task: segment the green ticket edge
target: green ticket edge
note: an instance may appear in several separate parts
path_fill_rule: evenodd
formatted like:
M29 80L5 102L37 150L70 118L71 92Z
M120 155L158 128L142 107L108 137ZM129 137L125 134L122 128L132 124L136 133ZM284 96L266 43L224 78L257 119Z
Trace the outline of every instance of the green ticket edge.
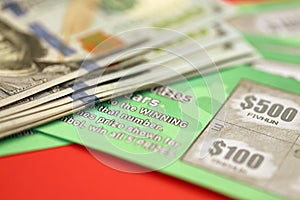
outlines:
M36 134L22 136L15 138L8 138L0 140L0 155L1 157L16 154L28 152L57 147L64 146L70 144L71 144L71 142L48 135L38 133L34 133Z
M291 37L276 37L268 36L260 34L244 33L242 33L245 39L254 44L259 43L271 44L278 45L284 45L292 47L300 47L300 42L299 38Z
M277 52L273 52L267 49L266 50L262 49L259 49L258 51L264 58L272 60L278 60L276 61L291 63L296 64L300 64L300 61L298 56L295 56L287 54Z
M276 9L284 7L287 8L300 5L300 2L297 0L281 0L277 1L262 2L254 3L246 3L236 4L237 7L239 12L241 13L248 14L252 14L258 12L269 10Z
M298 64L300 63L299 55L296 55L285 53L273 51L272 49L266 49L259 47L263 44L281 45L277 47L280 48L280 46L295 47L300 49L300 41L298 37L288 36L290 37L276 37L260 34L242 32L244 38L255 47L260 54L265 58L279 61L288 62ZM278 1L254 3L244 3L240 5L237 5L237 9L240 15L255 15L253 14L266 11L275 10L281 8L286 9L300 6L300 1L296 0L290 0L288 1Z
M283 47L281 46L291 47L295 47L300 49L300 41L299 39L289 38L271 37L255 34L243 33L243 37L253 46L254 46L257 51L265 58L273 60L275 60L292 63L296 64L300 64L300 62L299 55L295 54L290 54L279 50ZM262 47L262 45L268 46L269 45L273 46L275 48L270 48Z
M205 187L223 194L234 198L245 199L272 199L276 200L284 198L275 194L268 193L260 188L243 183L214 173L207 170L196 167L183 162L179 159L170 165L159 171L166 174L179 178L197 185ZM227 91L228 95L230 94L242 79L247 79L266 85L298 94L300 94L299 87L300 83L294 79L286 78L276 75L269 74L247 66L238 66L234 68L221 71L221 76L226 86L228 86ZM76 127L70 126L63 126L61 121L57 121L38 127L35 130L39 132L47 134L81 144L81 140L78 135ZM133 157L125 157L121 155L117 155L103 147L97 150L99 150L141 165L146 167L148 166ZM207 120L205 119L202 125L207 125L211 119ZM201 127L203 131L205 126ZM195 138L198 137L199 133Z

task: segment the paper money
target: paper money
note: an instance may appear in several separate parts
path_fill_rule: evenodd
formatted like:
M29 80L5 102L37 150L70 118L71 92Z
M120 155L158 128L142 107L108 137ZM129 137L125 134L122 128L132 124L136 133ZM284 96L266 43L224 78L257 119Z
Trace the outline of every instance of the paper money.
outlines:
M13 2L4 2L2 6L4 12L1 13L3 23L8 24L11 32L15 35L26 35L27 38L34 38L38 47L42 50L39 55L34 55L33 59L27 55L26 60L27 64L32 66L29 71L23 64L20 65L27 70L19 70L17 75L22 75L20 81L15 81L10 77L5 77L5 82L3 85L1 94L6 97L21 92L18 96L22 100L13 105L12 103L18 100L15 98L9 98L2 101L3 103L1 109L10 108L15 105L26 103L34 99L42 98L47 101L42 101L39 103L45 103L51 99L45 98L51 94L53 99L60 98L55 93L65 88L69 87L72 82L62 83L66 80L71 80L74 75L65 77L67 79L56 79L55 73L49 74L51 78L55 76L56 81L51 83L44 87L35 87L52 79L40 79L44 74L35 74L37 68L46 67L44 68L64 69L70 66L78 68L77 63L58 63L40 62L51 60L56 57L59 61L72 59L77 57L72 55L72 49L68 46L71 40L77 51L81 52L82 48L86 51L90 52L90 47L85 46L84 42L101 37L101 41L97 40L98 43L93 43L94 46L107 38L107 34L99 31L96 35L91 32L96 30L92 26L88 27L93 17L88 14L84 16L82 23L74 24L74 15L78 10L78 6L82 3L81 1L71 2L66 6L66 1L62 2L40 1L32 7L32 1L15 1ZM194 24L195 19L205 16L202 20L200 24L206 20L217 19L221 15L228 10L228 7L220 7L220 4L213 2L208 5L197 2L195 6L193 1L180 8L185 11L177 14L179 16L158 17L157 20L137 19L134 17L130 20L123 20L125 27L119 20L107 29L110 34L132 27L136 27L145 24L160 27L170 26L178 30L188 33L190 29L197 27L199 23ZM142 36L136 35L123 38L119 38L111 41L112 46L116 45L117 51L124 49L143 41L147 32L143 32ZM54 5L54 16L60 18L62 16L59 10L64 10L64 20L53 20L53 11L51 14L50 21L47 12ZM63 21L63 36L62 41L56 34L58 29L56 23L59 23ZM163 38L161 34L159 39L153 42L148 43L148 45L155 45L166 42L170 36ZM91 53L100 54L104 56L115 52L110 49L101 49L101 52L97 50ZM82 7L83 12L87 7L98 4L94 1L90 1ZM105 13L105 20L108 14L110 19L116 13L107 13ZM39 22L35 23L37 13L44 15L39 17ZM82 46L78 49L77 47L79 39ZM79 76L87 73L79 70ZM207 16L216 12L219 14L214 16ZM47 73L54 69L42 70ZM13 72L9 70L9 74L12 76ZM55 23L49 23L52 19ZM135 62L141 62L137 58ZM3 107L3 105L9 105L8 101L11 105ZM185 22L184 26L179 24ZM37 93L34 97L30 95ZM134 40L133 44L128 43ZM45 9L45 13L40 11ZM87 32L82 34L78 32ZM39 39L37 41L35 35ZM27 91L22 93L25 89ZM153 16L149 15L153 19Z
M212 14L226 13L229 8L212 1L208 3L203 1L187 0L165 1L161 2L141 1L142 0L124 2L88 0L87 2L81 0L71 1L67 0L59 1L53 1L45 0L34 3L29 0L24 1L3 2L1 16L21 29L38 37L47 49L47 54L38 60L49 61L77 60L85 58L88 53L96 55L125 46L139 39L153 35L152 31L147 30L124 36L120 33L124 31L141 27L158 27L162 28L169 27L175 27L181 24L193 21L196 18L208 16ZM165 12L165 8L173 10L172 14ZM108 38L117 34L117 36L107 41ZM77 17L80 12L80 18ZM104 45L100 45L105 41Z
M88 79L84 77L76 81L78 82L80 81L85 82L86 87L91 86L94 84L98 84L103 83L107 81L119 78L130 73L138 73L143 71L145 67L139 65L134 67L137 70L130 69L126 69L120 72L112 73L105 77L105 76L103 77L107 71L111 70L115 71L123 68L123 66L130 65L141 62L145 62L162 63L174 59L178 57L183 56L193 51L202 51L205 49L211 48L215 46L230 43L234 39L238 38L239 36L232 28L225 25L217 25L211 24L207 27L205 26L201 28L196 32L192 32L187 34L196 41L191 42L186 39L182 41L175 42L162 48L172 52L172 54L162 51L157 51L151 52L145 55L125 61L115 66L113 66L102 72L100 70L99 74L100 78L96 76L88 78L92 80L85 81ZM42 93L39 93L33 96L11 105L7 106L5 111L2 109L0 113L3 117L7 115L11 115L17 112L31 108L42 104L52 100L71 93L76 90L83 89L78 86L76 86L76 82L71 81L57 86L49 91L46 91ZM75 84L74 88L71 86ZM194 42L200 42L198 44ZM106 78L106 77L110 77L110 79Z
M105 85L101 87L101 85L98 90L92 89L89 90L91 91L85 91L85 94L93 94L99 92L100 92L98 97L98 94L97 97L103 100L107 100L113 97L113 96L117 96L123 94L128 93L129 90L136 87L142 87L139 89L143 89L142 85L146 85L146 87L150 87L151 85L152 84L148 85L144 78L140 83L141 78L137 77L132 80L130 79L128 83L125 78L125 83L119 82L115 84L116 86L109 84L106 87ZM69 108L71 108L75 109L78 103L80 104L78 105L83 105L88 102L85 101L90 100L91 100L90 97L86 96L82 96L82 99L79 99L74 102L74 98L66 98L59 103L56 101L52 103L53 109L60 105L67 103L69 104ZM151 73L147 73L147 78L150 82L151 83L155 83L160 80L162 81L166 79L168 75L166 75L160 79L155 79L156 76L157 78L157 73L161 73L161 71L160 70L152 72L153 76L152 78ZM36 108L28 111L33 112L31 111L36 112L36 118L37 117L42 113L37 113L38 112L42 111L44 109L45 111L49 109L49 105L44 105L46 106L41 106ZM3 129L8 128L9 128L8 124L12 124L13 122L14 121L10 121L3 124ZM178 65L186 71L189 71L188 66L184 65L181 63ZM231 52L230 56L225 56L225 59L232 59L232 60L236 59ZM170 80L172 82L176 80L176 76L178 76L178 73L182 73L184 72L179 72L175 74L177 75L172 75L172 73L170 74L174 77ZM67 112L60 108L56 109L64 115L68 114ZM118 85L125 85L126 87L122 89L122 87L120 91L118 89ZM230 65L239 63L238 59L235 63L228 63L230 67ZM107 87L112 91L104 92L102 92L108 90ZM47 112L49 113L56 112L50 110ZM20 125L21 121L18 119L16 119ZM21 114L24 115L28 114L28 112L26 113L27 112ZM236 55L241 55L240 52L236 52L239 53ZM211 62L209 59L207 65ZM30 117L29 116L30 120L35 120ZM45 112L42 116L46 116ZM14 130L15 131L16 130L16 126L15 125ZM199 59L199 56L197 56L196 59ZM212 71L210 70L206 70L207 72ZM92 102L93 101L96 100L92 98ZM105 95L109 95L106 98ZM81 101L79 102L75 102L79 100ZM60 115L58 115L54 117L58 117ZM221 59L222 57L218 58ZM2 119L5 120L5 118Z
M180 75L190 74L194 71L194 76L197 75L197 69L201 71L202 70L210 72L215 70L213 62L218 66L227 66L226 63L230 65L236 60L238 63L240 59L253 55L253 51L242 43L241 46L236 45L236 49L224 51L217 56L213 57L209 57L205 54L197 52L187 56L189 60L192 59L192 66L183 62L178 58L176 62L171 60L169 64L159 65L159 69L151 69L150 72L145 72L136 77L125 79L123 81L119 81L113 84L104 85L94 89L92 88L83 92L74 93L71 97L67 97L29 110L24 112L19 115L8 116L7 118L3 118L3 120L8 120L1 123L1 137L33 126L37 120L41 120L44 116L49 120L61 117L61 115L66 115L81 109L87 104L93 103L98 99L102 101L124 94L131 92L135 89L141 90L159 84L169 83L182 78ZM163 68L166 65L171 67L165 69ZM221 50L217 49L214 53L215 53ZM157 77L158 72L161 76ZM207 70L210 66L211 70ZM11 120L13 116L15 120ZM17 129L19 125L21 129Z
M100 61L97 62L98 66L91 64L88 66L81 67L80 69L70 72L58 77L51 79L43 78L42 80L38 79L34 84L30 82L28 83L26 82L24 87L18 87L13 89L13 91L8 91L4 90L2 93L12 94L4 99L0 100L0 107L10 104L44 90L55 86L62 83L76 78L91 72L92 71L99 68L104 68L112 62L123 60L139 54L143 52L138 52L136 51L132 54L128 55L128 54L124 57L124 51L122 51L125 47L129 48L131 46L139 43L144 41L144 36L141 38L135 38L134 42L126 45L120 49L121 52L116 53L112 56L100 57ZM158 47L166 42L178 39L179 35L170 36L170 34L166 35L159 34L161 36L153 40L143 44L145 46ZM183 17L180 23L170 23L172 22L167 23L168 26L177 27L185 22L189 21L190 14L187 18ZM193 23L191 28L197 27L197 24ZM186 26L182 32L182 33L186 33L184 31L188 31ZM128 34L123 35L123 37L127 38ZM195 15L199 17L199 13L194 13ZM16 25L11 21L10 19L10 23ZM114 58L118 58L120 60L115 60ZM122 57L117 56L119 55L123 55ZM198 25L202 23L203 19ZM148 32L146 30L142 32ZM29 26L31 24L26 24ZM19 95L14 95L17 93Z
M37 40L32 39L33 42L25 36L23 40L18 39L22 36L16 36L9 25L3 22L0 22L4 30L0 32L2 34L1 43L1 51L3 55L3 59L0 61L1 65L1 91L0 102L1 106L7 105L15 101L26 97L59 84L75 78L82 74L86 74L89 72L81 68L79 64L75 63L43 63L34 61L35 54L31 51L43 52L38 48L30 45L38 44ZM108 64L107 60L103 62Z

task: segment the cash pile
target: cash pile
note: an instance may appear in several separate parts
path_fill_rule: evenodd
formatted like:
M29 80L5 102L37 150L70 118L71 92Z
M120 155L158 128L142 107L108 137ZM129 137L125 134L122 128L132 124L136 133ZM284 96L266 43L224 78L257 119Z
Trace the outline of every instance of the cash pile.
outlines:
M231 15L232 8L222 3L213 1L177 0L173 1L155 1L130 0L121 2L105 0L100 2L92 0L85 1L81 0L71 1L5 1L1 3L0 26L0 116L0 137L8 136L57 119L83 109L97 102L106 101L114 97L140 90L144 90L157 85L163 85L212 72L239 64L249 63L258 57L254 51L226 21L227 17Z

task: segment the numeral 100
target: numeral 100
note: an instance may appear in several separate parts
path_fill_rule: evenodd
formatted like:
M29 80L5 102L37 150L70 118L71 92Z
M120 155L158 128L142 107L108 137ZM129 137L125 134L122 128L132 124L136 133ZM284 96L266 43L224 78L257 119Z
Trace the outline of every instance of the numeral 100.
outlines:
M229 150L225 156L224 158L228 160L231 159L236 163L239 164L243 164L247 161L246 165L250 168L255 169L259 167L261 167L260 166L264 160L264 156L260 154L252 154L250 157L250 153L248 150L244 149L239 149L237 152L237 147L231 146L232 147L227 147Z

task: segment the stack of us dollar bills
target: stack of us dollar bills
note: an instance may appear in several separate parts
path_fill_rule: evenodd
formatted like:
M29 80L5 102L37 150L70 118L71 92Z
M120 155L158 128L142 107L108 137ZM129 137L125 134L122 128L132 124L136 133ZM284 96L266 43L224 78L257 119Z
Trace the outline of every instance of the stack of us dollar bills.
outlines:
M119 3L106 1L100 3L96 1L87 2L45 1L35 3L31 1L4 1L2 5L1 20L1 83L0 103L1 123L0 137L4 137L59 118L83 109L96 101L103 101L138 90L143 90L158 85L163 85L189 77L211 72L218 69L252 61L257 55L249 46L224 19L230 14L231 9L219 3L200 1L185 1L157 3L152 3L140 1L131 1ZM173 13L165 12L169 6Z
M91 153L97 156L97 151L108 153L143 166L150 170L156 170L217 191L235 198L264 199L299 198L300 184L300 95L300 61L298 57L300 22L297 17L300 7L298 2L249 4L237 8L220 1L188 0L166 0L162 1L140 0L2 0L0 18L0 143L0 156L64 145L73 142L89 147Z

